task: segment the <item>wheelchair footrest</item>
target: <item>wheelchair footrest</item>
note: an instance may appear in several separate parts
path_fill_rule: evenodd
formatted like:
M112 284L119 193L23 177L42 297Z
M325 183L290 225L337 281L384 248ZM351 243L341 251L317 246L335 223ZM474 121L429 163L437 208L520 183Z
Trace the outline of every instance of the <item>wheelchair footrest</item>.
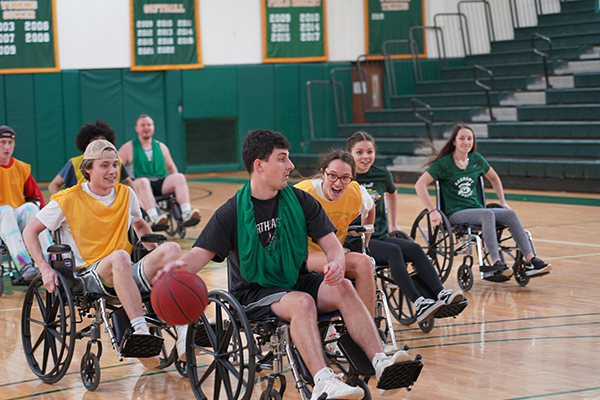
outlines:
M512 276L506 276L499 274L498 275L487 277L482 278L482 279L487 281L500 283L501 282L505 282L511 279Z
M529 278L535 278L545 276L551 273L550 272L550 271L546 272L545 272L533 275L527 276Z
M345 332L338 340L338 345L344 355L345 355L351 366L359 375L368 376L375 375L375 371L371 362L360 346L356 344L349 334Z
M421 360L421 356L417 355L415 359L411 361L406 361L394 364L386 368L382 374L377 385L377 388L385 390L401 388L410 388L417 380L423 367Z
M129 357L142 358L153 357L159 355L162 349L164 339L153 335L137 335L133 334L127 337L126 337L123 344L121 353L123 357Z
M185 227L191 227L195 226L200 222L200 218L192 218L183 223L184 228Z
M465 309L468 304L466 298L459 302L443 306L438 311L434 316L434 318L443 318L454 317L458 315Z

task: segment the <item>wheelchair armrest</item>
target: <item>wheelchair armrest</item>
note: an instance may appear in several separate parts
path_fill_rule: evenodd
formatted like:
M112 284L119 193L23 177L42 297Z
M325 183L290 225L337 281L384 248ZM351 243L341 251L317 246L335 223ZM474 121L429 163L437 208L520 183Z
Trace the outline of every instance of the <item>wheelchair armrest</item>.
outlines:
M151 233L153 234L145 234L141 237L139 241L141 242L150 243L161 243L166 241L167 237L163 234Z
M25 197L25 201L28 202L36 202L36 203L40 201L40 198L38 197Z
M364 226L358 225L349 225L348 228L349 233L351 231L359 233L366 232L366 230Z
M71 251L71 249L70 245L64 244L54 244L56 245L49 246L47 250L50 255L55 255L67 253Z

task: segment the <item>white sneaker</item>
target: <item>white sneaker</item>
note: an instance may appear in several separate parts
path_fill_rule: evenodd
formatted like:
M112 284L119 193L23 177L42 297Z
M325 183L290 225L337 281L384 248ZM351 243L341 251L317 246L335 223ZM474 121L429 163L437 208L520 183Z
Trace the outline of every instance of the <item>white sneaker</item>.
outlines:
M200 217L200 213L199 209L195 208L188 213L182 213L182 219L184 223L185 223L191 220L199 219Z
M186 362L186 339L187 335L188 327L187 325L179 325L175 327L177 334L176 348L178 357L181 362Z
M327 399L342 399L355 400L362 399L364 396L363 388L350 386L343 382L341 378L343 374L336 375L330 368L328 368L329 376L323 378L316 383L313 389L311 400L317 400L321 395L325 393Z
M384 353L376 353L374 363L374 368L376 373L376 377L377 381L379 381L385 369L390 366L397 363L407 361L411 361L411 358L407 351L403 350L399 350L391 356L389 356ZM384 397L390 396L395 394L399 392L400 388L396 389L392 389L386 390L380 389L380 395Z

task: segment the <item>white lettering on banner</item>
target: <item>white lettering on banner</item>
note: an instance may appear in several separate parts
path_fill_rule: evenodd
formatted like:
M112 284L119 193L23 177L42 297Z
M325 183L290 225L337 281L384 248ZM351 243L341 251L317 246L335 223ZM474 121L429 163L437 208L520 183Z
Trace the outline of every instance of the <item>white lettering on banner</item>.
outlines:
M137 54L140 55L153 55L154 53L154 48L150 47L139 47L137 50Z
M34 10L38 9L38 1L0 1L0 8L3 10Z
M382 11L405 11L409 10L409 6L410 0L380 0Z
M320 39L320 32L316 32L312 33L302 32L300 36L300 41L303 42L308 42L319 41Z
M174 54L175 52L175 47L173 46L161 46L157 47L157 53L160 54Z
M138 38L137 41L137 45L140 46L152 46L154 43L153 38Z
M140 20L136 21L136 28L153 28L153 21L151 20Z
M177 31L177 36L192 36L193 34L193 29L185 28L178 28Z
M27 31L48 31L50 27L49 22L47 21L25 21L24 26L24 30Z
M16 55L17 52L16 45L2 45L4 46L0 46L0 56L5 56Z
M173 25L173 21L171 20L159 20L155 21L157 22L156 26L159 27L166 27L166 28L174 26Z
M177 26L180 27L192 27L192 21L187 19L179 19L181 20L177 20Z
M299 16L300 22L320 22L320 14L318 13L300 13Z
M157 44L160 45L173 45L174 43L174 38L172 37L162 37L157 39Z
M372 13L371 16L371 20L384 20L385 18L385 14L383 13Z
M289 32L290 30L290 25L288 24L283 24L273 23L275 24L271 24L271 31L274 32Z
M291 3L290 0L268 0L267 6L270 7L289 7Z
M292 7L317 7L321 6L321 0L292 0Z
M291 40L291 34L289 33L272 33L271 36L271 42L290 42Z
M40 33L42 32L38 33L26 33L25 36L25 43L46 43L50 41L50 36L48 32Z
M173 34L173 29L157 29L156 32L157 36L172 36Z
M143 12L146 14L155 14L159 13L163 14L172 13L185 13L186 11L183 4L145 4L143 7Z
M36 17L36 12L34 11L3 11L2 15L4 20L30 19L35 19Z
M0 34L0 44L14 43L15 34L13 33L3 33L5 34Z
M153 30L151 29L138 29L137 32L137 36L140 37L152 37L153 35Z
M193 45L194 43L194 38L192 37L178 37L177 40L177 44L180 45Z
M277 13L273 14L269 14L269 23L273 24L274 23L290 23L291 21L291 14L287 13Z
M15 31L15 22L11 21L7 22L0 22L0 32L10 32Z

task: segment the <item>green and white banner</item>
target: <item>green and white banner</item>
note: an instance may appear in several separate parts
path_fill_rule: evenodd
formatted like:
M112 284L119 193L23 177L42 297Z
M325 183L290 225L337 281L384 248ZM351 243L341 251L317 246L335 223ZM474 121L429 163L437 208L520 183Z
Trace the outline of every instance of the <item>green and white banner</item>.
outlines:
M0 73L54 72L59 70L55 23L55 4L53 0L8 1L2 0L0 6Z
M303 62L324 61L328 60L327 48L325 14L325 0L262 0L263 16L263 62Z
M409 29L414 26L420 26L424 25L424 6L422 0L365 0L365 10L367 10L366 23L366 49L368 54L377 54L383 52L382 43L388 40L396 40L409 39ZM422 33L418 31L418 40L419 48L423 52ZM410 55L409 47L407 45L405 54Z
M196 0L130 0L131 14L132 62L131 70L156 70L202 68L200 51L199 28L199 15Z

